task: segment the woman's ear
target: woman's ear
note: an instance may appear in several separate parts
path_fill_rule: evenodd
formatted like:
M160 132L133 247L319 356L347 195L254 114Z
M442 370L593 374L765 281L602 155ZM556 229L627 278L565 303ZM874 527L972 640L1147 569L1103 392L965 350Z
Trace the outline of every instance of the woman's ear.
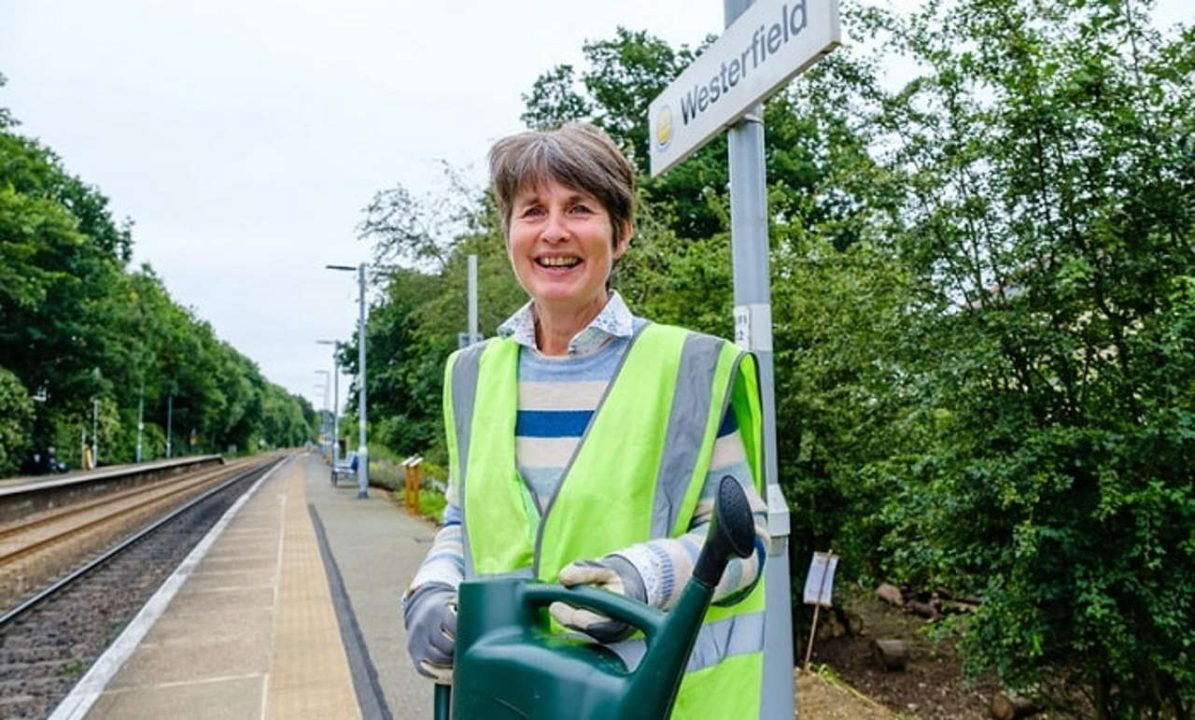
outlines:
M629 246L633 232L633 222L627 219L623 224L619 242L613 249L613 255L614 259L619 259L625 253Z

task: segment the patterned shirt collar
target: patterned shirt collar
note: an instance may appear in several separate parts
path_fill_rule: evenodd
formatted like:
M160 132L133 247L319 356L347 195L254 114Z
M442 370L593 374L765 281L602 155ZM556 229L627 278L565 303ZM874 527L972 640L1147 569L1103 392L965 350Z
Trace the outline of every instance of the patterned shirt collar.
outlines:
M618 292L612 291L605 306L589 325L576 334L569 343L568 353L570 357L580 357L592 354L604 346L609 339L617 337L631 337L633 333L633 316ZM499 337L510 337L520 344L538 352L535 339L535 317L533 303L529 301L498 327Z

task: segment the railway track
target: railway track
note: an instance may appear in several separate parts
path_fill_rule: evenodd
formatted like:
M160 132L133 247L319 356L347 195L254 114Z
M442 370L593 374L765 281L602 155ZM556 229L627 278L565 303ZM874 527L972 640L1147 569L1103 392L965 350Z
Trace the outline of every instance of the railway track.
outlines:
M163 503L169 503L203 488L212 482L229 477L237 472L246 464L244 460L233 464L168 478L148 488L135 488L116 492L70 506L50 509L0 528L0 567L7 566L18 560L32 555L58 542L68 541L79 534Z
M127 487L103 487L92 496L79 491L68 503L48 503L42 508L0 523L0 610L17 605L25 597L135 530L208 488L240 472L254 461L238 460L226 465L202 468ZM36 484L25 491L25 495L34 495L42 491Z
M153 488L154 500L123 493L123 498L94 499L89 510L61 508L56 518L30 518L22 528L0 537L0 543L49 534L48 527L87 526L100 513L112 518L156 512L158 517L32 595L0 616L0 718L45 718L190 551L241 494L282 459L273 458L265 462L240 463L201 473L205 480L192 476ZM49 542L49 546L69 544L69 538Z

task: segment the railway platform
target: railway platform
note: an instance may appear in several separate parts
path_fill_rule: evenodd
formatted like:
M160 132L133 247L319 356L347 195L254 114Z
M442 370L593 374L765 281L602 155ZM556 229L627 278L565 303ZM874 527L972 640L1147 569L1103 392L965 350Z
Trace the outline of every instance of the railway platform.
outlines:
M243 502L230 511L52 715L55 720L71 718L138 720L142 718L208 719L374 719L432 717L432 685L414 672L407 657L398 600L428 548L435 529L401 509L386 492L373 487L369 500L357 500L355 487L330 485L328 468L317 454L297 453L261 480Z

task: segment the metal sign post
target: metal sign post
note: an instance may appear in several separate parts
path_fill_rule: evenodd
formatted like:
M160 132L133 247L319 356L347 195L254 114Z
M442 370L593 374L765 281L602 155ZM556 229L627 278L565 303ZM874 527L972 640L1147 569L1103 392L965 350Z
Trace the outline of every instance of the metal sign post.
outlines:
M367 428L366 355L366 310L365 299L366 277L366 263L360 263L357 267L341 265L326 265L327 269L353 272L357 272L359 289L358 348L359 353L358 368L359 443L357 452L358 468L356 475L358 482L358 499L367 499L369 483L368 451L366 442Z
M478 259L476 254L468 254L467 259L467 285L467 331L469 335L469 345L479 341L478 324Z
M467 257L467 330L458 334L458 348L463 349L473 344L481 342L484 338L478 329L478 256L470 253Z
M837 0L724 0L725 32L649 105L651 166L653 178L679 163L728 126L736 342L757 356L764 417L765 477L771 539L766 566L765 656L760 718L794 718L793 652L788 539L790 530L788 506L778 483L776 441L770 279L762 100L838 46L840 34Z
M756 105L754 110L730 129L728 137L731 193L731 222L736 338L738 344L754 353L758 362L764 419L764 457L771 542L765 567L766 599L763 693L760 718L794 718L793 654L788 540L790 527L788 506L779 485L775 427L774 377L763 141L762 106ZM728 10L732 4L741 4L743 0L724 0Z
M358 344L359 354L359 437L357 478L358 482L358 499L367 499L369 483L369 456L367 446L367 410L366 337L367 332L365 295L366 279L366 263L361 263L358 268L359 296Z

